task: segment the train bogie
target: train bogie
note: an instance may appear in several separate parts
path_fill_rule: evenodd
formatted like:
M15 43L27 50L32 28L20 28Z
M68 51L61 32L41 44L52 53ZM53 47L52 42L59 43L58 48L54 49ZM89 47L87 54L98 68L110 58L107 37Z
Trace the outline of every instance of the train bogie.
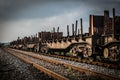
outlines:
M108 44L104 46L103 53L104 58L109 59L111 61L120 61L120 42L112 42L108 43Z

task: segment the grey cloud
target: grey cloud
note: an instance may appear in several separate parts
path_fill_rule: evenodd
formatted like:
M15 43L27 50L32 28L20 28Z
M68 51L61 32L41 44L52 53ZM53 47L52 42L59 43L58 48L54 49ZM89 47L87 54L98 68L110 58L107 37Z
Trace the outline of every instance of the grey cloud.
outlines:
M49 1L51 0L0 0L0 19L12 19L10 18L14 17L14 16L17 11L18 13L20 9L21 10L30 6L37 5L42 5L52 2L56 1L54 0Z
M81 4L85 4L84 5L89 7L90 5L90 8L93 8L92 12L94 13L95 12L99 12L97 13L101 12L106 9L111 10L111 8L116 7L114 8L119 8L120 1L116 0L108 0L110 1L106 0L0 0L0 17L1 17L0 19L6 20L11 19L20 19L24 18L28 19L33 18L42 18L47 17L58 14L62 13L67 10L67 11L72 10L73 10L77 7L80 7Z

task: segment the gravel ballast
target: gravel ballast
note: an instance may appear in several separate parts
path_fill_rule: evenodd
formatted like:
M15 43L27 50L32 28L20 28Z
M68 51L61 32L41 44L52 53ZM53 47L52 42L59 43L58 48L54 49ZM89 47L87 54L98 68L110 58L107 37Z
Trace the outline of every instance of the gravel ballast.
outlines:
M55 80L42 72L38 70L33 67L31 66L33 65L27 64L25 63L12 55L4 50L0 48L0 80Z

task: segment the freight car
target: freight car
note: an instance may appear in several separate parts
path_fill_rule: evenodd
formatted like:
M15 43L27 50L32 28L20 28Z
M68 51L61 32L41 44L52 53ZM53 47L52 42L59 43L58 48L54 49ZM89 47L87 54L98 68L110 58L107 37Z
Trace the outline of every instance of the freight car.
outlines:
M101 56L103 59L113 61L120 61L120 16L115 16L115 10L113 7L113 18L109 17L109 11L105 10L104 12L104 16L92 15L90 15L90 26L89 31L91 36L92 34L92 41L93 53L97 53L97 55Z
M83 58L89 58L98 59L98 58L110 61L120 61L120 16L115 16L115 9L113 9L113 18L109 17L109 11L105 10L104 12L104 16L94 15L90 15L90 22L89 33L87 33L83 34L82 18L81 20L80 18L80 31L81 33L79 35L79 31L77 28L78 23L77 19L76 22L75 27L73 23L72 26L72 34L70 37L69 30L69 25L67 25L67 36L65 37L63 37L63 32L59 32L59 26L56 32L54 27L52 32L39 32L38 35L30 37L24 37L23 39L19 39L19 38L15 41L11 42L11 47L19 49L28 50L37 52L54 54L55 52L59 53L59 55L63 53L65 55L68 53L72 54L72 56L76 56L82 59Z

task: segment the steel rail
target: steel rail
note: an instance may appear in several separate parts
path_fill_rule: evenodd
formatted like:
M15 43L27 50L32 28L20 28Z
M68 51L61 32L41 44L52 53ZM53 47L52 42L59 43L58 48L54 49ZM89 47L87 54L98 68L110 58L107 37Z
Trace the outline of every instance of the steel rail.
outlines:
M51 59L43 58L39 56L34 56L30 54L29 53L29 52L19 50L11 49L9 49L23 54L33 57L34 58L36 58L41 60L45 60L45 61L57 64L62 64L67 67L71 67L71 68L79 71L83 71L88 75L100 76L101 77L104 79L107 79L110 80L108 79L113 80L120 80L114 76L109 75L97 72L90 70L81 68L73 65L62 62L53 60ZM34 52L30 52L33 53L34 55Z
M35 63L32 61L28 59L24 58L21 56L17 54L16 54L15 50L14 52L9 49L9 51L7 48L7 51L16 57L28 64L30 64L37 69L43 72L49 76L50 76L58 80L70 80L66 78L48 69L47 69L36 63Z

